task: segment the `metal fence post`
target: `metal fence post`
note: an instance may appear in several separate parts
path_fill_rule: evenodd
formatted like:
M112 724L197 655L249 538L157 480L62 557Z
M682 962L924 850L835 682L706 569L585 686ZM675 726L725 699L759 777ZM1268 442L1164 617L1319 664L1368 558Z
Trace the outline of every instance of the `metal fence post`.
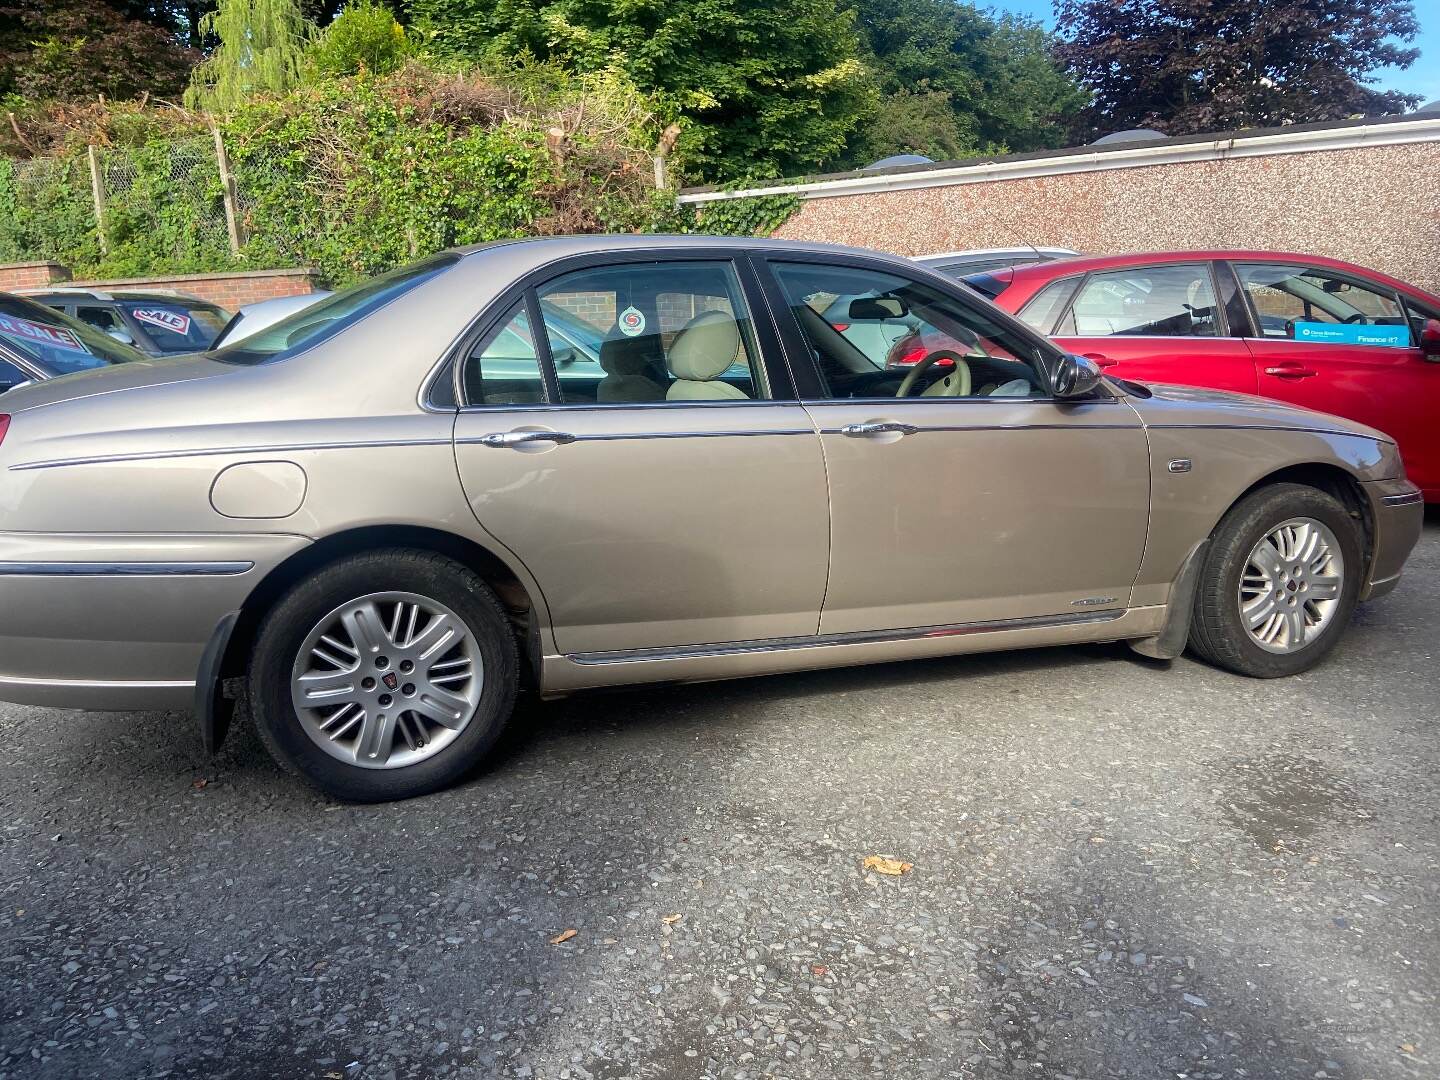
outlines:
M217 164L222 187L222 195L229 241L232 254L238 256L241 250L242 238L239 220L235 180L219 126L214 124L212 128Z
M108 254L108 242L105 215L105 191L97 147L93 144L87 144L87 155L92 184L92 195L96 220L99 249L102 255Z

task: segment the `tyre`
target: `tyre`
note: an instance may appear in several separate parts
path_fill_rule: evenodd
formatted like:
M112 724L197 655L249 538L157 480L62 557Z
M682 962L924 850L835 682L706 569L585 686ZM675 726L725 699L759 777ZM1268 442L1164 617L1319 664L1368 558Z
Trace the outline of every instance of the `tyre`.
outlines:
M1284 483L1259 489L1238 502L1216 527L1200 576L1190 631L1190 647L1203 658L1220 667L1251 677L1274 678L1303 672L1321 661L1336 645L1354 610L1365 569L1359 526L1338 499L1313 487Z
M482 761L498 740L512 712L518 681L517 646L504 610L479 575L447 557L421 550L395 549L356 555L328 565L293 587L262 620L251 659L248 680L251 707L261 738L279 763L329 794L358 803L400 799L428 793L453 783Z

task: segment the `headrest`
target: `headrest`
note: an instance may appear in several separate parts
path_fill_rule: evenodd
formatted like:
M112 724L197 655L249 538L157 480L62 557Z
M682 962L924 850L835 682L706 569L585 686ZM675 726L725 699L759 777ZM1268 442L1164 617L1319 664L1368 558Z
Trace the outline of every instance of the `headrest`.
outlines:
M631 376L645 373L650 364L660 356L660 346L655 334L633 337L614 337L602 342L597 360L605 373L616 376Z
M690 381L707 381L717 378L738 359L741 341L738 323L732 315L721 311L708 311L695 316L679 332L671 345L668 355L670 369L677 378Z

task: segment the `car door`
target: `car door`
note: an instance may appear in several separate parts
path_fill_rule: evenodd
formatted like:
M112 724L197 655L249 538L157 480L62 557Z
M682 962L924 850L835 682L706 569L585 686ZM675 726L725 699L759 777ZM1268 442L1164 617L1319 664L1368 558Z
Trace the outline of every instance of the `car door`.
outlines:
M741 280L750 270L726 258L640 259L612 255L563 264L506 301L466 352L460 368L456 455L464 490L477 520L528 567L543 591L558 649L574 655L814 635L817 628L827 569L829 526L824 466L818 436L795 397L767 322L751 318L752 300ZM595 327L603 379L579 365L553 366L551 336L530 329L560 318Z
M1109 375L1143 381L1174 383L1250 393L1257 391L1254 361L1242 340L1230 336L1213 263L1198 261L1098 271L1087 274L1063 305L1054 302L1058 294L1048 287L1022 308L1021 319L1053 337L1063 349L1089 357Z
M1301 406L1350 418L1384 431L1397 440L1409 477L1424 490L1440 489L1440 442L1434 431L1440 412L1440 366L1423 359L1417 333L1396 290L1349 272L1314 265L1238 261L1233 265L1252 316L1254 336L1246 339L1259 371L1261 394Z
M1084 402L1060 402L1050 396L1045 365L1054 356L1044 343L957 287L846 256L804 259L786 253L768 259L769 288L804 403L820 432L829 479L832 522L830 573L820 629L826 634L1038 618L1061 621L1106 618L1126 607L1143 552L1148 518L1149 473L1147 440L1137 414L1108 389ZM932 352L911 368L887 369L885 355L864 355L820 317L834 296L847 294L886 304L917 321Z

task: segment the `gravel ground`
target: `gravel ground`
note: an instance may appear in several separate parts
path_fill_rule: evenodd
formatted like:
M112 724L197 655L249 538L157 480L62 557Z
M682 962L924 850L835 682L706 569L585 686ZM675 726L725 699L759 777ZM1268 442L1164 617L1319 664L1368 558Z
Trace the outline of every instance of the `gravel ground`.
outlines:
M1433 517L1400 591L1365 607L1333 660L1300 679L1243 681L1189 660L1154 665L1113 646L1035 651L582 698L529 709L502 761L463 787L407 804L361 808L326 801L276 770L247 726L210 762L185 716L106 716L1 706L0 1077L677 1077L1391 1078L1440 1076L1440 517ZM900 878L861 870L872 853L914 863Z

